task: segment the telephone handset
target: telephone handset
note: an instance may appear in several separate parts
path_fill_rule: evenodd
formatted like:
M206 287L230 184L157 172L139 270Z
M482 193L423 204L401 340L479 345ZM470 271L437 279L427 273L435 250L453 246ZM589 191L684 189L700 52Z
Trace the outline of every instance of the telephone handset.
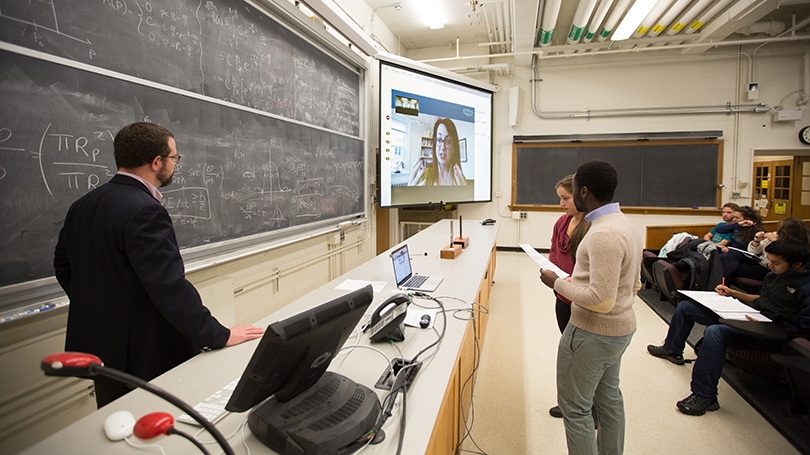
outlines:
M377 307L371 317L369 330L371 342L383 342L389 339L393 341L404 341L404 322L407 311L407 307L412 301L410 297L403 293L399 293L390 297Z

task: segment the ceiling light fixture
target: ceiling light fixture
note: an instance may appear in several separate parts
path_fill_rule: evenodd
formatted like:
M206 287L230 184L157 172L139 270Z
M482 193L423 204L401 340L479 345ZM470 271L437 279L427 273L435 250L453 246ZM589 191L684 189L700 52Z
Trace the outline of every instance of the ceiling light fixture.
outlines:
M649 13L658 2L660 0L636 0L630 9L626 14L617 28L610 38L613 41L619 41L628 39L634 32Z
M422 15L423 19L432 30L443 29L446 22L446 19L440 5L436 2L432 2L429 0L411 0L416 6L417 11Z

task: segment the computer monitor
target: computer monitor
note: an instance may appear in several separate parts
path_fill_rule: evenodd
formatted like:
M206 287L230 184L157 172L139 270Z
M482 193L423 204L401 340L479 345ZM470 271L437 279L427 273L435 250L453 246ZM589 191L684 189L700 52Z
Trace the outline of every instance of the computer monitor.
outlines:
M365 311L374 299L372 285L362 288L285 319L269 325L226 406L226 410L233 412L247 411L273 395L278 402L286 402L317 383L359 322Z

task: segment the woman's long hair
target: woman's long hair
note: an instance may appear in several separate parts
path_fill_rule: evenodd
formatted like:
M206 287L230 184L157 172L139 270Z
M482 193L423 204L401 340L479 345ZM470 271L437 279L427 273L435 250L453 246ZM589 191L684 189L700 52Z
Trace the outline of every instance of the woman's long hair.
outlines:
M739 228L735 236L740 243L746 245L753 240L756 233L763 230L762 220L758 212L747 206L743 206L738 209L737 212L741 213L744 219L752 221L754 224L751 226Z
M583 217L574 229L569 237L569 251L575 264L576 261L576 253L579 245L590 227L591 223L587 221ZM573 184L572 184L574 175L570 174L562 179L555 185L555 189L561 187L571 194L573 198Z
M436 150L437 150L438 145L436 136L439 125L444 125L452 139L452 145L453 151L451 155L449 165L451 170L456 164L460 164L460 160L459 139L457 130L452 120L448 118L440 118L435 121L433 132L433 161L431 165L433 169L435 177L438 182L438 163Z
M806 245L810 245L810 231L801 219L794 217L788 217L779 221L777 229L777 235L778 239L782 239L793 238L801 241Z

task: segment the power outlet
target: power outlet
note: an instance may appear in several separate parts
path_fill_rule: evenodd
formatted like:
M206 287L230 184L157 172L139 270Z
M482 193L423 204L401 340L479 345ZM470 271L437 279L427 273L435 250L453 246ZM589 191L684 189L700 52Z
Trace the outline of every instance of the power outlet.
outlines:
M730 197L736 199L741 197L741 193L739 192L732 192Z
M523 211L519 212L520 214L520 219L527 219L527 212L524 212Z
M333 246L342 244L345 240L345 232L341 230L339 231L330 233L327 237L327 243Z

